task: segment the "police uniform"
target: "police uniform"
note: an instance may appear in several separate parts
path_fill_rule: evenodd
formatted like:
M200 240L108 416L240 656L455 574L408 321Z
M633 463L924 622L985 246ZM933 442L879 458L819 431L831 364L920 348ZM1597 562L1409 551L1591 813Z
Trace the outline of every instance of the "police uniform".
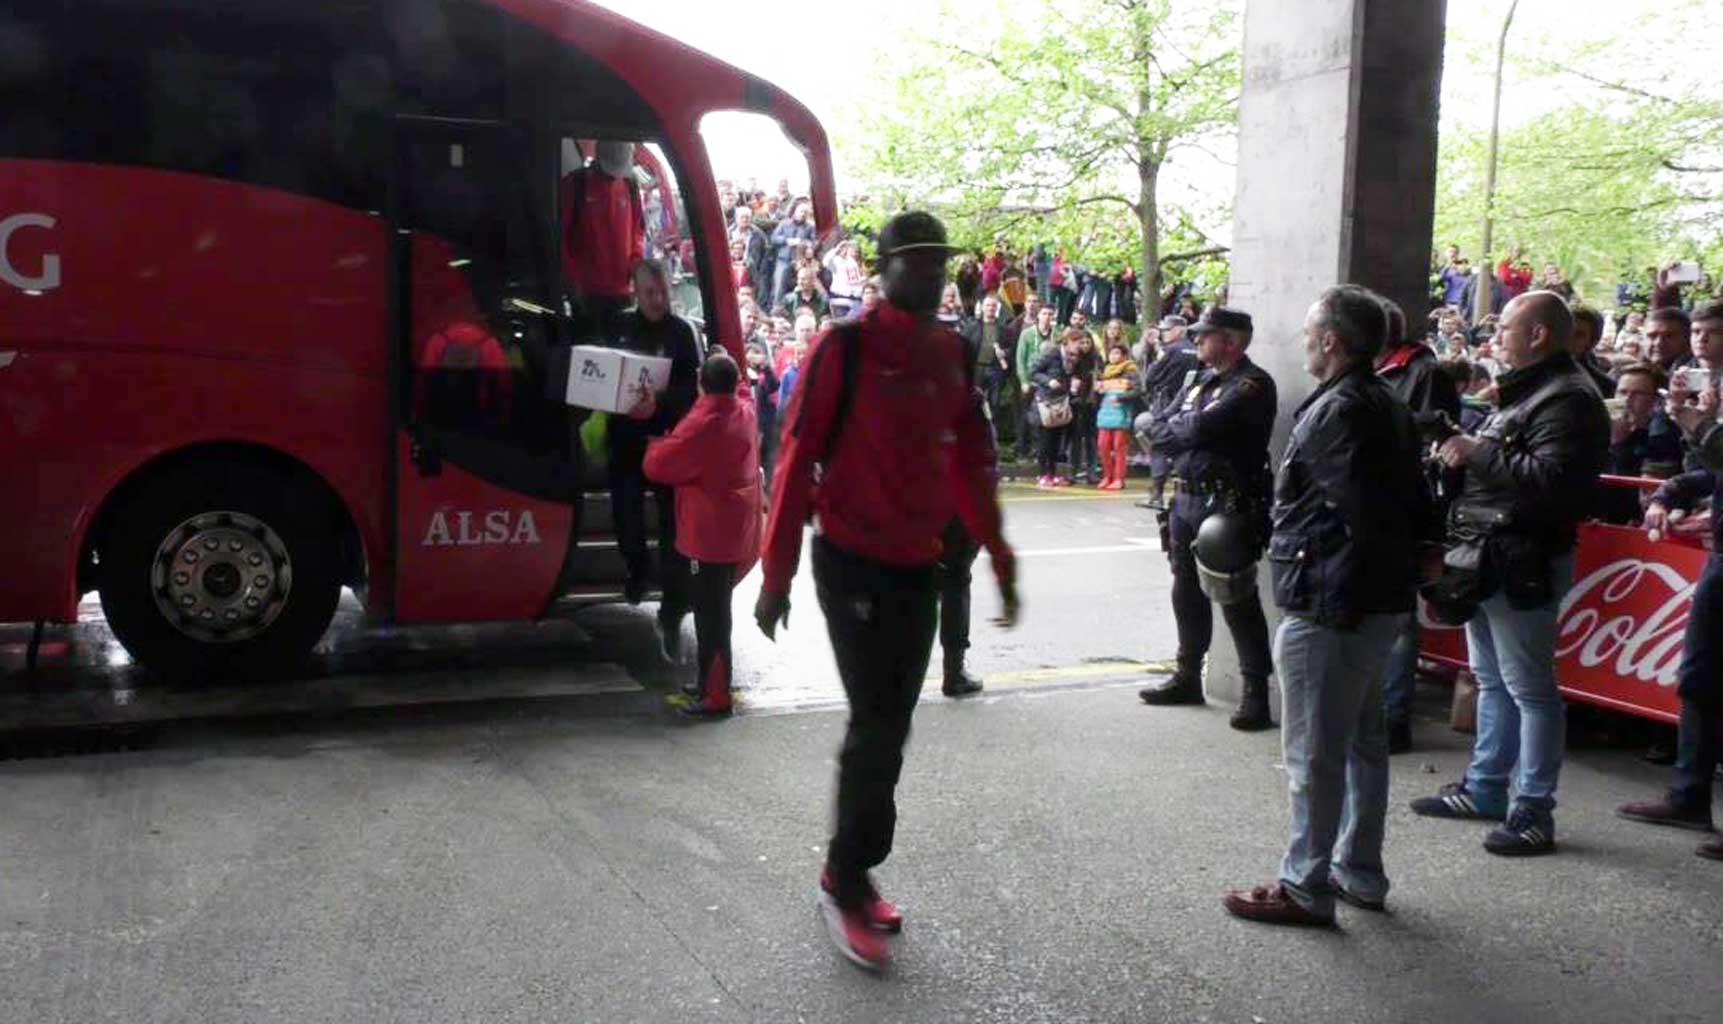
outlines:
M1173 498L1162 520L1163 538L1173 573L1173 602L1179 642L1177 671L1167 683L1142 690L1141 699L1150 704L1201 703L1200 671L1213 634L1212 607L1201 586L1191 545L1204 518L1222 510L1242 515L1255 526L1249 561L1256 561L1266 540L1271 481L1268 468L1268 446L1278 404L1274 380L1246 356L1224 374L1206 366L1190 372L1176 397L1146 431L1154 450L1170 460ZM1246 695L1234 725L1257 728L1267 727L1267 678L1271 671L1267 625L1259 598L1253 589L1242 599L1221 608L1238 652ZM1193 334L1222 328L1249 333L1253 326L1247 314L1219 307L1206 313Z

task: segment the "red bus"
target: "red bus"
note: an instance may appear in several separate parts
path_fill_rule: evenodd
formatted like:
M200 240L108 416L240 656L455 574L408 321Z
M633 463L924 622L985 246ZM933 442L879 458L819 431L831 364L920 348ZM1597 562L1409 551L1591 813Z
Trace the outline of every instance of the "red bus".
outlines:
M596 139L638 143L638 177L694 257L675 293L708 337L739 351L739 325L714 177L698 128L709 111L765 113L807 156L819 229L830 232L836 208L827 138L810 111L769 84L581 0L10 0L0 12L0 588L0 621L74 623L82 595L98 591L110 628L138 661L166 675L267 672L299 661L325 632L343 586L353 588L377 620L408 623L539 618L562 596L614 593L622 570L611 543L596 417L577 424L561 401L569 345L591 340L558 268L583 243L562 228L558 186Z

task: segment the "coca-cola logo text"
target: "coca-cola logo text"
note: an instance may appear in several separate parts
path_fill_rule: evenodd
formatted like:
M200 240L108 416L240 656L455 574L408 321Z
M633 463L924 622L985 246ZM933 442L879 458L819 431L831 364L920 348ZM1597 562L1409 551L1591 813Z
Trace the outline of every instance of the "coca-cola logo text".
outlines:
M1627 557L1603 564L1576 582L1563 599L1558 618L1557 660L1573 656L1585 669L1606 665L1616 675L1670 688L1676 684L1683 640L1694 584L1676 569L1659 562Z

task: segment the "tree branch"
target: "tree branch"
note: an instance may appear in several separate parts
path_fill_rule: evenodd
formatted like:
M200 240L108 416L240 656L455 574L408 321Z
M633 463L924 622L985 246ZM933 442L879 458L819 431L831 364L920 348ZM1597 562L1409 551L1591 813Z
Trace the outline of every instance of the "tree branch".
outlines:
M1637 96L1673 106L1679 104L1679 100L1618 82L1608 80L1551 60L1550 66L1561 72L1583 79L1604 88Z
M1697 173L1708 174L1723 173L1723 166L1715 167L1698 167L1678 165L1672 160L1667 158L1660 161L1660 165L1666 169L1681 173Z
M1164 255L1158 260L1161 266L1176 262L1184 262L1205 257L1230 253L1230 246L1213 246L1206 248Z

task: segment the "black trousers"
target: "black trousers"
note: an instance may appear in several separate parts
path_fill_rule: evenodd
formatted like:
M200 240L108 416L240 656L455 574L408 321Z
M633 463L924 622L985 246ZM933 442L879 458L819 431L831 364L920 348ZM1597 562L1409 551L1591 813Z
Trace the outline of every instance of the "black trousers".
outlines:
M1202 591L1190 545L1201 522L1202 511L1180 497L1169 514L1169 558L1173 575L1172 601L1176 622L1180 661L1195 664L1207 653L1212 642L1213 612L1210 600ZM1266 680L1273 670L1266 620L1259 596L1253 591L1246 600L1222 607L1222 612L1238 653L1241 675L1248 680Z
M1068 429L1069 457L1073 474L1094 470L1098 464L1097 449L1097 406L1087 403L1073 403L1073 421Z
M1020 414L1018 418L1019 428L1015 446L1019 462L1025 462L1032 458L1038 457L1041 430L1033 392L1025 395L1019 389L1019 398Z
M1709 809L1712 802L1714 775L1723 747L1723 686L1718 683L1723 673L1723 593L1723 553L1709 556L1691 600L1679 676L1681 703L1678 749L1669 796L1671 802L1682 806Z
M1069 323L1071 314L1076 307L1078 296L1074 290L1066 287L1055 287L1053 291L1053 300L1055 308L1055 318L1058 324L1064 325Z
M769 496L772 487L776 456L779 440L776 420L761 423L760 452L760 462L764 488Z
M849 717L838 764L835 828L827 851L838 903L847 907L859 906L866 891L867 871L883 862L891 851L896 821L895 789L901 773L904 748L929 661L937 617L936 567L906 568L890 566L849 553L816 536L812 548L812 563L818 595L849 706Z
M980 548L969 536L959 520L953 520L943 535L944 548L938 565L939 581L939 635L943 656L943 667L946 677L963 672L970 635L972 569Z
M980 367L975 380L984 396L992 422L998 425L1001 421L1002 404L1005 391L1009 386L1011 379L1008 372L994 364Z
M1042 427L1040 433L1040 448L1039 466L1041 476L1053 476L1057 474L1058 463L1067 436L1071 429L1069 424L1057 428Z
M697 642L697 664L703 699L710 705L728 706L732 672L732 601L736 564L690 561L689 595L695 622Z
M675 549L675 517L673 489L652 484L646 480L642 469L648 438L632 432L618 433L614 419L609 426L609 482L613 519L619 549L631 578L649 579L653 577L653 563L647 543L645 495L649 489L654 494L658 511L659 563L657 576L663 597L659 615L666 622L679 621L688 611L688 586L689 564Z

